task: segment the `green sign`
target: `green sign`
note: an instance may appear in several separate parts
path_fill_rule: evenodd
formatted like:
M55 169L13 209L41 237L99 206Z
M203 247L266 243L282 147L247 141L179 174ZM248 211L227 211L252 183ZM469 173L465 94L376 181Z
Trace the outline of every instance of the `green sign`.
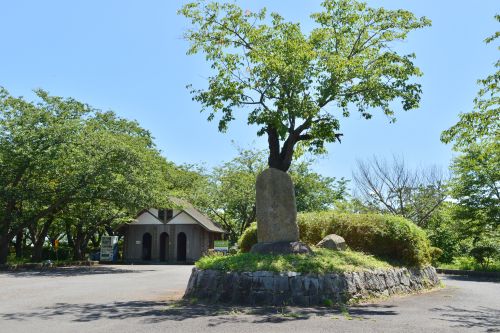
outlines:
M214 242L214 250L219 251L228 251L229 244L228 240L217 240L215 241Z

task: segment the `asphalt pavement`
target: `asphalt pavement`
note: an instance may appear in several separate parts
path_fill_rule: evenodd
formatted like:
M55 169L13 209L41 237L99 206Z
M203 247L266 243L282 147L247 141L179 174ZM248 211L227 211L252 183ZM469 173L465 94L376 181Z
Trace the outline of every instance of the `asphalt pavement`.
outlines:
M247 332L257 333L270 332L483 332L500 332L500 281L473 279L456 276L440 276L446 287L416 295L400 296L385 300L343 308L254 307L191 305L179 302L187 283L192 266L156 265L122 265L56 269L52 270L19 272L0 272L0 332L34 332L38 333L69 332L202 332L234 333Z

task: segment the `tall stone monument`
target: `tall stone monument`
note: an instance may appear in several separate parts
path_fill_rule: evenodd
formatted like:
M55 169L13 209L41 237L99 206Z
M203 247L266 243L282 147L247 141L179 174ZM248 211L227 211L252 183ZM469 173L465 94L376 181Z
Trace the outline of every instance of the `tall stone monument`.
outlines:
M297 223L297 216L295 195L292 181L288 173L272 168L268 168L261 173L257 178L256 187L256 207L257 233L258 243L252 247L251 252L258 253L273 253L278 254L307 253L311 252L310 248L299 241L299 231Z

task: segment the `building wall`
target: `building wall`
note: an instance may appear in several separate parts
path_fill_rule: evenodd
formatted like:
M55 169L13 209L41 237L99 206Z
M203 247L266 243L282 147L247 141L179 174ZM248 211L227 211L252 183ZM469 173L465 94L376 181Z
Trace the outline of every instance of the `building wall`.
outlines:
M129 224L126 229L124 241L124 259L128 261L142 261L142 243L143 235L147 232L151 233L152 238L151 261L159 261L160 257L160 235L165 231L168 235L168 263L177 263L177 238L180 232L184 232L186 236L186 262L193 262L200 258L203 253L209 248L210 243L210 239L213 239L212 233L207 231L197 224Z

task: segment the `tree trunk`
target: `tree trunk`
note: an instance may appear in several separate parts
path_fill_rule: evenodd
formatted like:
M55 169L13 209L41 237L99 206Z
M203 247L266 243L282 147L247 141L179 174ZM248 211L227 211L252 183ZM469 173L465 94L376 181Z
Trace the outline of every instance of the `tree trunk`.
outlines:
M16 242L15 246L16 258L22 258L23 256L24 238L24 233L22 229L16 234Z
M280 149L279 135L276 129L272 128L267 128L268 138L269 152L268 163L269 167L277 169L286 172L289 170L293 157L294 147L297 142L297 137L290 135L284 143L282 148Z
M43 246L48 233L49 229L54 219L53 215L47 218L47 219L44 223L39 233L37 235L36 231L36 227L34 229L33 235L32 235L34 242L34 244L32 256L32 260L35 262L41 261L42 260L42 256ZM35 222L35 227L37 223L38 222Z
M81 227L82 226L76 226L76 231L73 236L73 260L77 261L82 260L83 260L84 255L84 251L86 247L86 244L85 235Z
M31 258L33 262L40 262L42 259L43 250L43 246L45 241L45 237L41 238L39 238L33 245L32 253L32 257Z
M78 241L76 241L74 242L73 253L73 260L78 261L83 260L83 253L80 245Z
M6 264L9 252L9 239L8 232L4 231L0 236L0 265Z
M77 238L74 243L73 252L73 260L78 261L84 260L85 255L86 251L87 253L88 241L83 239Z

